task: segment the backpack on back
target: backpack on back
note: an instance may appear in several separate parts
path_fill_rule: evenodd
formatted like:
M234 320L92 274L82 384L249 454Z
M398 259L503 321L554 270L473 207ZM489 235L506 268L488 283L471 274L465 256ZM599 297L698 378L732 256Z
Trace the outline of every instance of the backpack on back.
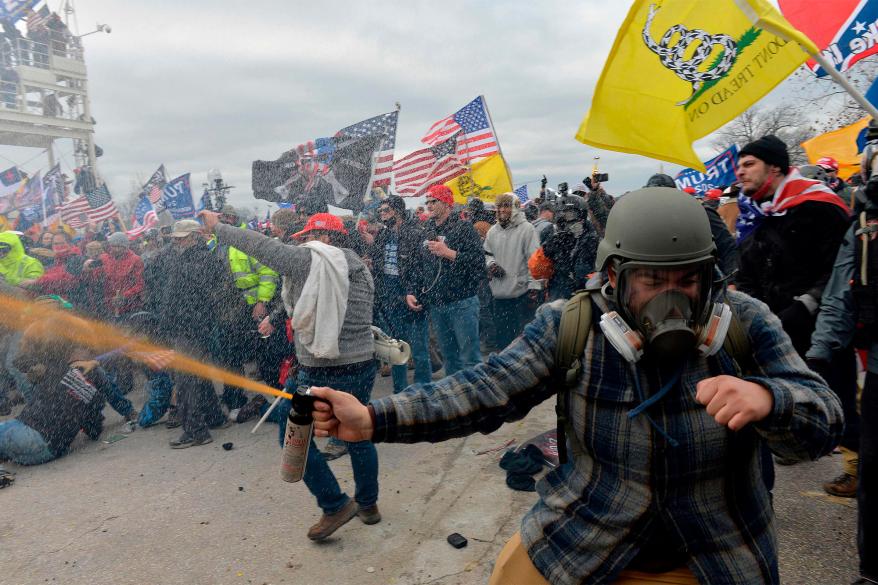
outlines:
M576 383L582 372L585 346L593 323L593 309L590 295L601 291L593 289L585 289L575 292L563 307L558 332L555 354L555 365L552 376L552 382L556 390L557 445L560 464L566 463L567 459L566 432L569 426L567 411L567 396L569 391ZM739 375L755 369L748 336L736 314L732 310L732 319L722 347L734 360Z

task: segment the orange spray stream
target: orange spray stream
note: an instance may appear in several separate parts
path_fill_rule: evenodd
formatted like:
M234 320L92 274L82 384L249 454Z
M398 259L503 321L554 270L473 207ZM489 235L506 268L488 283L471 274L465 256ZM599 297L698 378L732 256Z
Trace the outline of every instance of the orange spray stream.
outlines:
M36 303L0 294L0 327L24 331L30 324L51 315L66 325L59 330L53 331L52 335L68 340L80 346L88 347L98 354L123 348L126 355L133 360L149 365L146 359L149 355L168 351L167 348L154 344L144 337L132 337L113 325L95 320L85 318L78 314L62 310L43 303ZM178 352L174 351L166 368L175 370L209 380L219 380L225 384L238 387L268 395L291 398L290 394L224 369L201 362Z

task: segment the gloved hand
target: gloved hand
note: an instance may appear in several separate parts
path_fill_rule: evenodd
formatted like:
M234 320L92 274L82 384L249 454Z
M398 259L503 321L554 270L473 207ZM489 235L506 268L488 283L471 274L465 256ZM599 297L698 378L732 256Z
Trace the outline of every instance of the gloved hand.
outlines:
M496 263L491 263L488 267L488 271L491 276L495 278L501 278L505 277L506 273L504 269L500 265Z

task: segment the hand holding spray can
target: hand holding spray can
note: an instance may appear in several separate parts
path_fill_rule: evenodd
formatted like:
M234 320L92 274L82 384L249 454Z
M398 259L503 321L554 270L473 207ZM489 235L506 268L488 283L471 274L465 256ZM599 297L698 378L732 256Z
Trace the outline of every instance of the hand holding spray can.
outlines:
M313 418L312 414L315 398L310 395L310 386L298 386L291 399L292 405L287 421L281 465L281 478L285 481L293 483L301 480L304 474L313 431Z

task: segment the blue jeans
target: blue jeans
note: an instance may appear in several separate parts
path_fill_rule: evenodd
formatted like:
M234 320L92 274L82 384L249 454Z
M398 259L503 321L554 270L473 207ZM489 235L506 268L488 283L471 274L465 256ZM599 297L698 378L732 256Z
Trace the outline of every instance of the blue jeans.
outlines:
M377 300L377 321L385 332L392 337L409 343L415 367L414 372L414 382L424 384L430 382L432 371L429 354L429 330L425 314L411 311L405 303L405 291L399 278L382 274L382 294ZM407 364L391 367L394 393L399 393L408 386Z
M33 465L45 463L56 458L49 448L48 444L40 433L16 419L0 422L0 459L9 460L22 465Z
M113 410L123 417L127 417L133 410L133 405L120 390L117 383L118 377L104 370L104 374L108 382L108 386L104 388L105 397Z
M412 357L415 366L414 371L414 383L426 384L431 382L432 370L429 352L429 326L426 316L419 316L406 323L408 330L407 335L399 337L410 344ZM400 365L391 367L394 393L402 392L408 385L408 365Z
M138 425L144 428L156 424L164 415L170 406L170 400L174 384L170 374L164 371L154 371L145 367L147 378L146 388L148 392L148 398L141 411L138 418Z
M450 375L460 370L470 368L481 362L481 356L479 344L479 318L480 304L478 296L473 296L466 299L442 305L433 305L428 309L444 358L445 375Z
M10 334L8 348L4 360L3 365L14 381L17 389L22 395L26 402L30 402L32 398L33 384L27 379L26 375L15 367L13 362L19 356L20 343L23 333L19 331Z
M301 367L296 381L298 385L325 386L350 393L365 405L369 403L377 369L375 360L351 365L322 368ZM327 462L312 440L308 452L304 480L324 514L330 515L336 513L347 504L350 498L341 489ZM372 441L346 442L350 456L356 488L354 498L361 508L374 505L378 498L378 462L377 451ZM286 422L291 406L290 400L282 399L274 412L280 411L279 438L282 447Z

